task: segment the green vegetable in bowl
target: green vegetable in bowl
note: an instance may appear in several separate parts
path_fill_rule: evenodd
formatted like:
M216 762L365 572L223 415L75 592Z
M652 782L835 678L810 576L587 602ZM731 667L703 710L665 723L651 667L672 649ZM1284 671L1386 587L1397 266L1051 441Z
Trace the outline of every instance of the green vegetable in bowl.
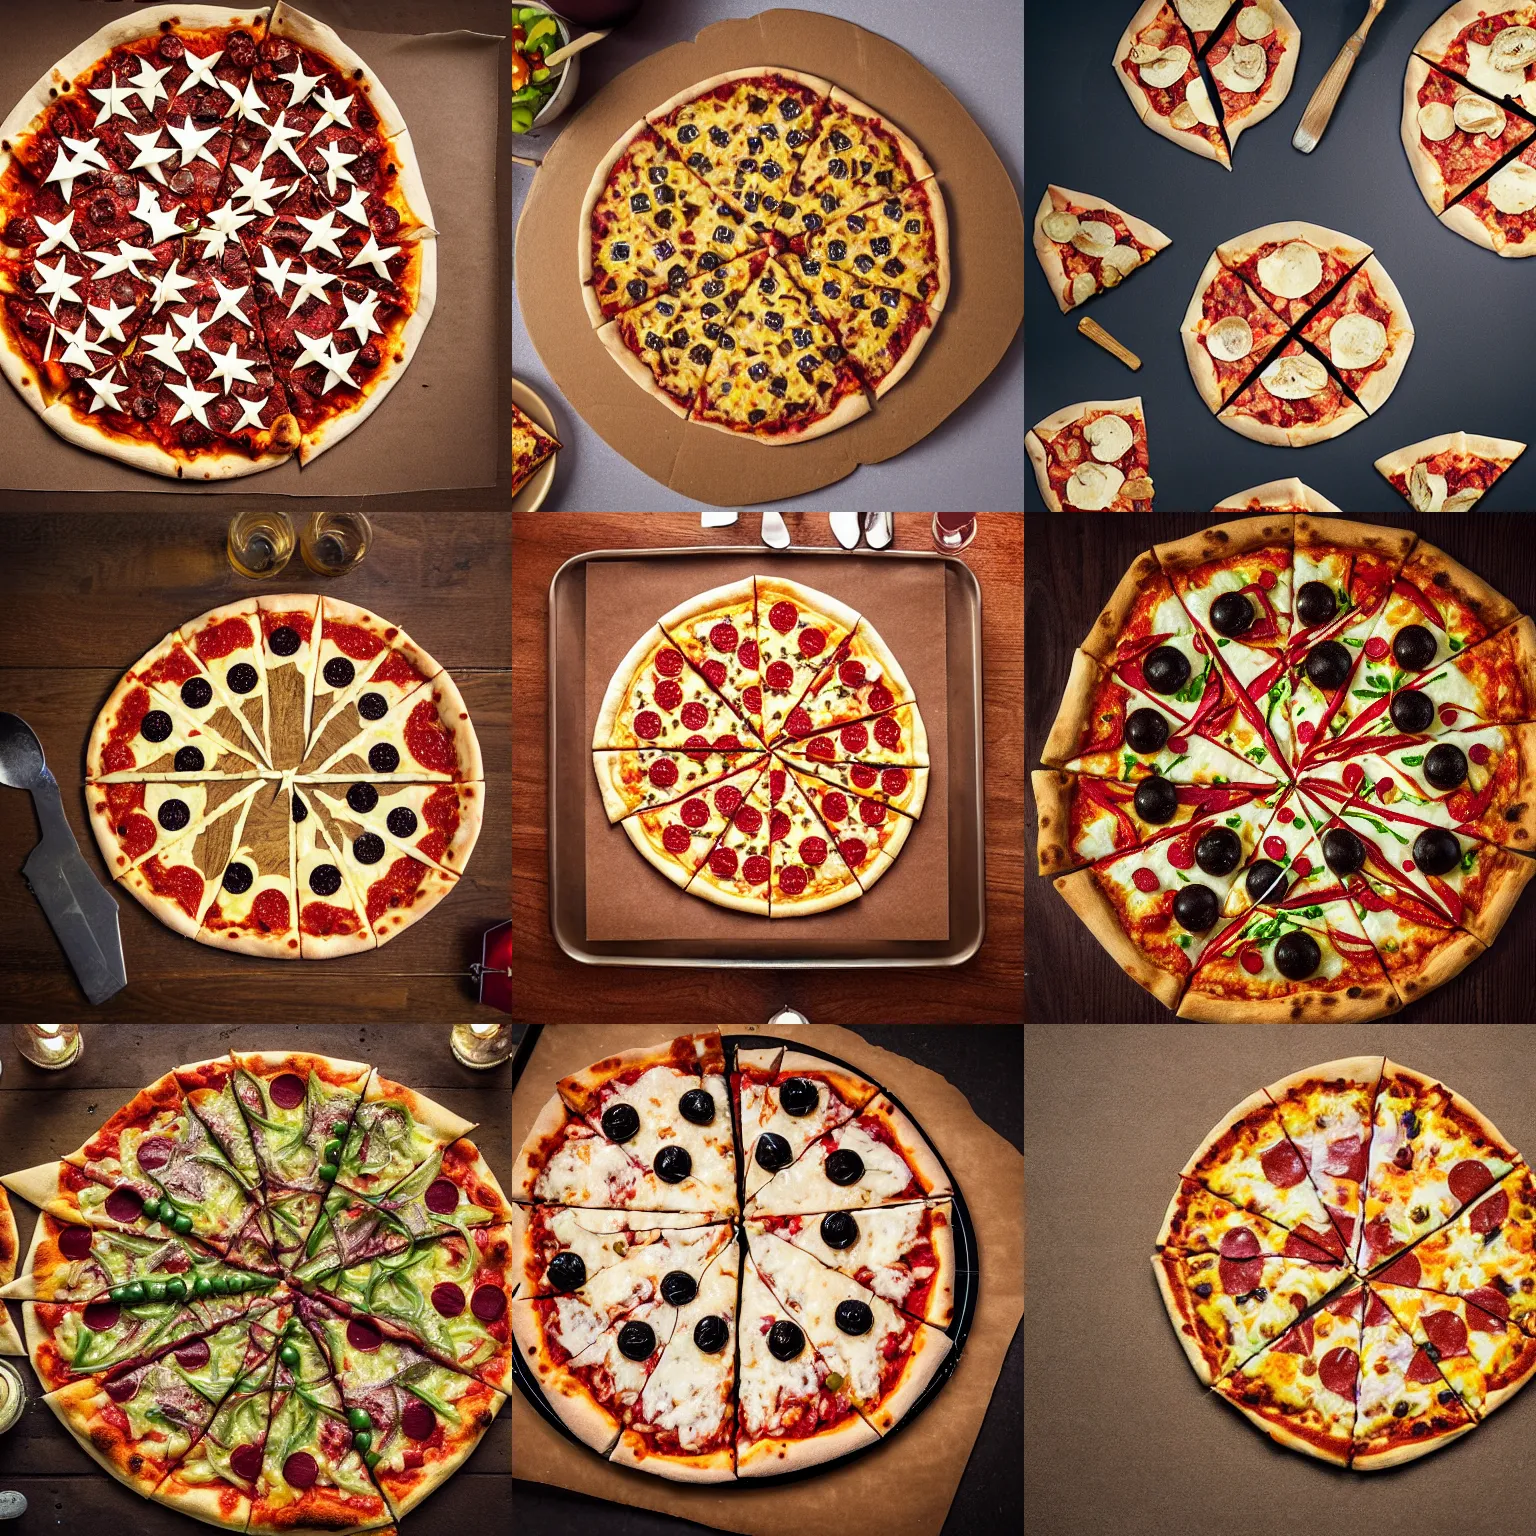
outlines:
M538 6L513 7L512 20L511 128L514 133L527 133L541 111L558 89L563 76L564 64L551 69L544 60L563 45L560 25L554 16Z

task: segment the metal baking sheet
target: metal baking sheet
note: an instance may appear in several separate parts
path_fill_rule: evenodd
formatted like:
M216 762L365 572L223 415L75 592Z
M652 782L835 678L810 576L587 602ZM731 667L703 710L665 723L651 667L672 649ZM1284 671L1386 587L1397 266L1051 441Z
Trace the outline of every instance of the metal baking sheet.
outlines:
M949 1326L941 1330L950 1337L953 1346L909 1412L887 1434L849 1454L812 1467L775 1475L736 1480L719 1486L750 1487L793 1482L820 1475L870 1451L891 1439L916 1418L942 1389L956 1369L970 1330L979 1297L979 1251L975 1228L958 1182L934 1143L907 1106L882 1086L880 1092L908 1117L943 1166L952 1187L953 1235L955 1265L953 1315ZM863 1077L868 1075L857 1065L796 1040L759 1034L722 1036L727 1058L727 1077L734 1073L737 1048L782 1047L815 1057ZM547 1422L572 1442L590 1450L567 1427L545 1397L534 1376L514 1350L512 1375L523 1395ZM525 1063L539 1031L534 1029L519 1060ZM738 1204L744 1206L741 1169L737 1166ZM738 1219L737 1243L745 1255L745 1234ZM637 1476L653 1476L639 1468L623 1468ZM732 1122L740 1142L733 1095Z
M920 551L848 552L832 549L753 550L734 546L589 551L564 563L551 581L549 611L549 720L548 767L550 923L555 940L570 957L586 964L816 969L943 967L963 964L978 952L985 933L985 840L984 836L981 591L974 574L960 557ZM591 725L585 707L586 570L595 561L682 560L735 554L769 570L781 556L887 562L938 562L944 567L948 684L948 746L949 938L942 940L863 940L840 951L796 955L795 938L764 922L762 938L746 937L731 946L699 940L589 941L586 932L584 799L591 776Z

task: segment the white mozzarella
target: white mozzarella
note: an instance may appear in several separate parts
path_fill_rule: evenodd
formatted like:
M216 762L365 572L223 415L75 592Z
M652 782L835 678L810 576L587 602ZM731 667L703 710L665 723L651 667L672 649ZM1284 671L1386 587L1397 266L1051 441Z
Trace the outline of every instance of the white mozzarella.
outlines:
M1408 479L1409 503L1416 512L1443 511L1448 488L1445 476L1428 473L1425 464L1421 461L1413 466Z
M1205 338L1207 348L1211 355L1221 361L1236 362L1248 356L1253 351L1254 339L1251 327L1245 318L1233 315L1225 317L1212 327Z
M1093 274L1089 272L1080 272L1072 279L1071 296L1074 303L1081 303L1092 296L1098 289L1098 285Z
M1210 126L1218 126L1218 118L1207 87L1203 79L1197 76L1188 81L1185 91L1185 102L1193 112L1196 122Z
M1082 220L1071 241L1072 245L1084 254L1093 257L1103 257L1116 244L1116 232L1110 224L1097 220Z
M1259 43L1235 44L1222 59L1210 66L1212 75L1231 92L1238 94L1252 93L1262 86L1266 78L1268 61L1266 51Z
M1420 107L1417 116L1418 124L1423 137L1432 142L1442 142L1452 137L1458 126L1453 108L1445 102L1428 102Z
M1095 419L1084 428L1083 435L1095 459L1102 463L1111 464L1119 460L1133 446L1134 436L1130 426L1120 415L1108 414Z
M1258 264L1258 275L1266 287L1276 295L1289 299L1303 298L1313 292L1323 280L1323 267L1320 254L1314 247L1302 241L1292 241L1263 257Z
M1071 243L1078 230L1079 221L1076 215L1067 210L1054 210L1042 220L1042 228L1047 237L1057 243Z
M1153 59L1139 65L1139 72L1143 81L1154 88L1166 89L1175 85L1183 78L1191 62L1191 55L1188 49L1175 45L1164 49Z
M1264 6L1256 4L1244 7L1238 14L1236 21L1236 29L1243 38L1256 42L1270 35L1275 27L1273 16Z
M1470 134L1482 133L1492 140L1501 137L1507 124L1507 114L1498 104L1480 96L1467 93L1458 97L1453 108L1453 118L1455 126Z
M1260 376L1265 389L1276 398L1291 400L1309 399L1326 390L1329 377L1322 363L1307 354L1280 357L1264 368Z
M1124 475L1114 466L1089 463L1078 466L1067 482L1065 491L1067 502L1079 511L1102 511L1113 503L1124 481Z
M1505 166L1488 180L1487 196L1494 208L1507 215L1520 215L1536 207L1536 168L1519 159Z
M1372 316L1359 313L1351 313L1341 316L1329 330L1329 343L1332 359L1336 366L1348 369L1366 368L1375 363L1385 352L1388 338L1385 327Z

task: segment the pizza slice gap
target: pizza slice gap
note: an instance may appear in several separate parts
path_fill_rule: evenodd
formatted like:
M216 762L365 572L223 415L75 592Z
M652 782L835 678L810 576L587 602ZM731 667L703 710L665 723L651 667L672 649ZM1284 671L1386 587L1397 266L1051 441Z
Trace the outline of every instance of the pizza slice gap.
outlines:
M749 576L738 581L718 586L674 607L658 621L686 659L728 703L742 722L756 730L761 717L756 610L755 578Z
M945 1200L877 1208L858 1213L838 1211L819 1216L795 1214L754 1218L745 1223L750 1244L765 1233L804 1251L825 1266L864 1287L900 1311L939 1328L947 1328L952 1318L955 1269L952 1202Z
M305 765L312 765L362 729L362 722L375 720L442 671L437 662L399 630L368 611L331 597L322 597ZM346 733L320 749L333 716L340 714L353 705L355 718L348 716ZM364 707L363 694L374 695Z
M837 853L866 892L888 869L914 827L916 815L893 810L888 800L832 788L819 778L791 768L790 779L814 813L817 824L822 828L829 850ZM907 770L899 769L886 771L910 782L912 776ZM926 770L913 770L917 774L926 777Z
M1365 1300L1364 1288L1357 1285L1327 1300L1266 1347L1215 1382L1214 1389L1280 1445L1340 1466L1348 1465L1352 1453L1360 1370L1361 1321Z
M667 1242L670 1230L712 1226L712 1212L654 1213L535 1204L513 1204L510 1231L511 1258L509 1272L513 1295L524 1299L573 1293L644 1245Z
M629 815L619 823L646 861L676 885L686 888L721 844L724 834L741 820L742 835L756 836L757 827L746 825L763 812L748 804L754 787L766 771L766 757L759 755L746 766L680 801ZM723 853L720 862L722 869L727 861ZM740 853L734 841L730 851Z
M318 792L311 786L308 795L293 787L295 905L301 958L328 958L375 949L379 943L367 916L365 898L346 860L333 843L327 821L311 810L310 802Z
M1414 331L1405 303L1384 267L1373 254L1350 275L1339 290L1307 320L1300 333L1303 340L1322 357L1353 398L1372 415L1387 400L1401 375L1413 347Z
M371 713L388 699L372 689L378 673L348 707L333 716L324 732L312 742L300 772L307 782L340 782L356 779L391 779L469 783L483 780L483 766L477 739L464 701L450 673L442 669L431 679L416 686L379 714Z
M1416 55L1409 59L1405 80L1401 138L1419 189L1433 212L1438 216L1508 156L1520 150L1536 131L1530 122Z
M273 959L300 959L294 871L296 853L292 810L293 790L280 782L267 794L265 787L249 800L238 839L224 868L220 886L204 910L196 938L212 946Z
M734 751L740 744L740 721L725 700L687 660L667 632L658 625L642 634L613 673L598 715L592 742L593 750L658 748ZM726 744L716 747L714 742L724 737Z
M853 1118L817 1136L793 1162L778 1169L746 1203L746 1214L760 1216L809 1211L860 1210L952 1195L949 1177L938 1157L901 1109L884 1094L879 1094Z
M792 775L776 763L766 771L770 809L770 917L792 918L829 910L858 898L864 889L841 852L841 843L829 831ZM882 849L870 862L866 877L873 881L890 863L912 823L902 818L902 830L896 831L893 817L890 853ZM860 863L870 856L866 841L843 839L856 843Z
M1239 434L1267 445L1298 448L1339 436L1366 420L1367 413L1333 371L1295 334L1218 414L1223 423Z
M122 781L87 784L87 807L99 847L115 880L146 859L163 853L181 837L195 838L233 802L259 792L260 781L238 779L211 779L200 781Z
M1272 114L1285 100L1292 84L1301 41L1301 31L1280 0L1256 0L1231 12L1212 40L1199 47L1202 70L1215 83L1215 98L1229 150L1234 151L1238 136Z
M297 768L304 758L309 737L318 648L318 629L321 598L311 595L295 595L291 597L258 597L258 610L269 707L269 750L272 767L282 773Z
M1246 386L1280 348L1290 330L1289 321L1274 311L1237 272L1224 265L1219 255L1213 253L1200 277L1183 320L1181 333L1190 371L1202 399L1213 412L1218 412Z
M1344 1253L1337 1230L1331 1226L1324 1232L1316 1232L1304 1226L1295 1231L1266 1216L1216 1194L1197 1180L1183 1175L1172 1197L1154 1248L1175 1254L1215 1253L1226 1259L1240 1261L1265 1257L1283 1257L1323 1265L1341 1263Z
M1503 257L1520 258L1536 251L1536 238L1529 215L1536 206L1536 143L1529 142L1506 157L1487 177L1471 186L1439 216L1442 223L1467 239Z
M771 851L772 806L770 799L770 770L766 766L754 771L750 787L733 809L726 809L741 791L738 785L722 785L708 798L705 809L724 823L683 888L730 910L769 916L769 889L772 872ZM643 828L631 831L633 819L621 823L645 856L651 841ZM643 834L648 839L643 846L639 840ZM650 813L641 813L642 824ZM672 840L681 847L679 836Z
M1526 444L1458 431L1423 440L1377 459L1375 467L1416 511L1470 511L1525 450ZM1455 565L1437 551L1430 550L1444 563ZM1506 618L1515 617L1511 609Z
M512 407L512 471L511 494L515 497L547 460L562 449L564 445L528 416L514 403Z
M180 635L188 650L197 658L221 703L234 714L263 764L270 766L267 738L268 702L256 597L252 597L208 612L182 626Z
M1123 279L1172 243L1160 230L1104 199L1049 184L1037 210L1033 228L1033 248L1060 309L1065 313L1103 291L1117 287Z
M601 749L594 751L594 770L610 823L640 811L659 810L685 800L761 758L761 750L721 751L701 747L692 749Z
M1186 0L1177 11L1172 0L1144 0L1121 36L1113 60L1115 72L1139 117L1147 127L1179 146L1231 169L1230 149L1207 84L1198 64L1199 35L1208 38L1221 21L1209 0ZM1194 37L1185 30L1183 11L1188 10L1202 25Z
M1089 401L1063 407L1036 425L1025 435L1025 446L1048 510L1101 511L1150 512L1154 489L1151 477L1147 429L1140 396L1117 401Z

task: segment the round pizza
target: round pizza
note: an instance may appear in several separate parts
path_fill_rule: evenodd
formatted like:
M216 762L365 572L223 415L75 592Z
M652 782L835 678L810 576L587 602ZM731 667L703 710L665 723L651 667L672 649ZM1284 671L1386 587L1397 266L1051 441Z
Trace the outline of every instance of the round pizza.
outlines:
M935 174L914 141L882 115L825 80L789 69L756 67L726 73L689 86L625 131L595 169L583 208L579 254L583 299L602 344L635 383L682 419L778 446L809 440L858 420L913 367L944 308L951 284L947 216Z
M402 630L354 604L310 593L246 598L193 619L152 648L117 683L97 719L87 750L86 795L91 824L112 877L167 926L203 944L268 958L323 959L374 949L421 918L454 889L479 835L485 793L479 742L452 676Z
M945 1167L918 1129L879 1086L837 1062L781 1043L727 1048L715 1032L622 1052L560 1081L526 1139L514 1169L512 1330L528 1387L575 1437L612 1462L675 1480L707 1483L767 1476L820 1464L879 1441L924 1399L952 1348L955 1279L954 1193Z
M254 474L295 456L305 464L362 425L408 367L434 306L436 280L435 231L408 128L384 85L334 31L283 1L246 12L210 5L144 7L110 21L49 70L0 124L0 366L25 401L66 440L152 473L196 481Z
M856 900L889 868L922 814L929 774L926 733L913 691L898 661L872 623L834 597L783 578L749 576L683 601L637 639L610 679L593 733L594 768L609 821L621 825L645 860L680 889L731 910L776 918L809 916Z
M24 1264L0 1295L21 1300L27 1347L50 1409L91 1458L134 1491L227 1530L265 1532L378 1530L401 1518L459 1468L500 1412L511 1367L512 1213L492 1172L468 1136L474 1125L365 1064L306 1052L239 1052L173 1069L104 1121L88 1142L59 1160L4 1177L4 1185L41 1210Z
M1379 1056L1360 1056L1300 1070L1249 1096L1212 1129L1182 1170L1155 1245L1152 1266L1176 1335L1198 1377L1282 1447L1360 1471L1386 1469L1443 1448L1512 1397L1536 1370L1536 1189L1523 1158L1473 1105L1435 1079Z
M1449 980L1491 946L1536 869L1536 624L1477 576L1412 532L1324 517L1268 512L1158 545L1135 560L1073 658L1067 691L1032 779L1039 815L1038 864L1124 972L1182 1017L1218 1022L1354 1021L1387 1015Z

